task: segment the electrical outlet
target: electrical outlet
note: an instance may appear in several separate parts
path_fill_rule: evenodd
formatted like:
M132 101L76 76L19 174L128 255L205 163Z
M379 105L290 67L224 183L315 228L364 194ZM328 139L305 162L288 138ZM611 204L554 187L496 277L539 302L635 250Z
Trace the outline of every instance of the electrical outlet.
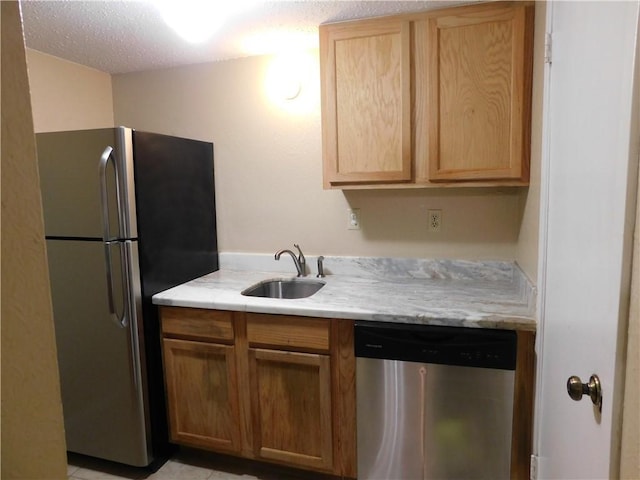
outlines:
M360 209L348 209L347 211L348 215L347 220L347 229L352 230L360 230Z
M431 232L440 232L442 227L442 211L438 209L427 210L428 224L428 230Z

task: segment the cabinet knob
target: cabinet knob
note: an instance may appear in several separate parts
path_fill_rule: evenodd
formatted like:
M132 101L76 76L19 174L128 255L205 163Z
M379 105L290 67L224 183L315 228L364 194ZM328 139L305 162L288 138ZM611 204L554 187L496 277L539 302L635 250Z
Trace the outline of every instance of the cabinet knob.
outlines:
M589 382L584 384L578 376L571 376L567 381L567 392L572 399L576 401L580 401L584 395L588 395L590 397L593 404L598 407L600 413L602 409L602 390L600 381L597 375L593 374L590 378Z

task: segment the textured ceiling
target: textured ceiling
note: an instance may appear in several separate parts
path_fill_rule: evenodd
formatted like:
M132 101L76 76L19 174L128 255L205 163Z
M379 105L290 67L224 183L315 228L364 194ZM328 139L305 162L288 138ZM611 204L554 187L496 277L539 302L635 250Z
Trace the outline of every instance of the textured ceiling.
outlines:
M401 13L436 8L470 2L446 0L422 1L259 1L249 10L230 19L205 43L194 45L183 40L167 26L159 12L150 1L116 0L102 1L98 0L82 1L71 0L57 1L21 0L26 42L30 48L114 74L217 61L254 55L277 53L278 47L267 40L276 35L290 45L317 47L317 25L336 21ZM234 0L209 0L213 2L225 2Z

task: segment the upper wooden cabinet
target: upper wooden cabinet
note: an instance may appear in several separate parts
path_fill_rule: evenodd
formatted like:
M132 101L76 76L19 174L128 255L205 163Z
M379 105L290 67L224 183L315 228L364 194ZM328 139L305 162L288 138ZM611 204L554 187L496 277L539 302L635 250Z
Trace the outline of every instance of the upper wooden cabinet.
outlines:
M322 44L326 54L322 81L324 92L323 117L326 121L325 136L323 144L325 164L324 173L328 183L393 182L411 180L410 69L410 25L408 21L390 20L383 22L361 22L321 29Z
M485 4L466 6L406 15L324 25L320 29L324 182L325 188L350 188L364 185L397 186L527 185L529 176L530 123L534 2L492 2Z
M527 181L528 177L528 157L529 151L531 68L530 55L532 31L528 7L495 6L484 11L446 15L429 19L427 28L418 30L428 35L427 42L430 46L428 59L429 113L429 179L435 181L442 180L509 179Z

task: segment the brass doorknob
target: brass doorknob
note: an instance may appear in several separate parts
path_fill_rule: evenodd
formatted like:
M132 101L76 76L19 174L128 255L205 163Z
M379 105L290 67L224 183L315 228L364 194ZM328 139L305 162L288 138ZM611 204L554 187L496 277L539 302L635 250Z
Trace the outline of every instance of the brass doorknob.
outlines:
M570 377L567 382L567 391L569 395L573 400L577 401L581 400L583 395L588 395L591 399L592 403L597 406L601 413L602 407L602 390L600 381L597 375L592 374L588 383L583 383L579 377L575 376Z

